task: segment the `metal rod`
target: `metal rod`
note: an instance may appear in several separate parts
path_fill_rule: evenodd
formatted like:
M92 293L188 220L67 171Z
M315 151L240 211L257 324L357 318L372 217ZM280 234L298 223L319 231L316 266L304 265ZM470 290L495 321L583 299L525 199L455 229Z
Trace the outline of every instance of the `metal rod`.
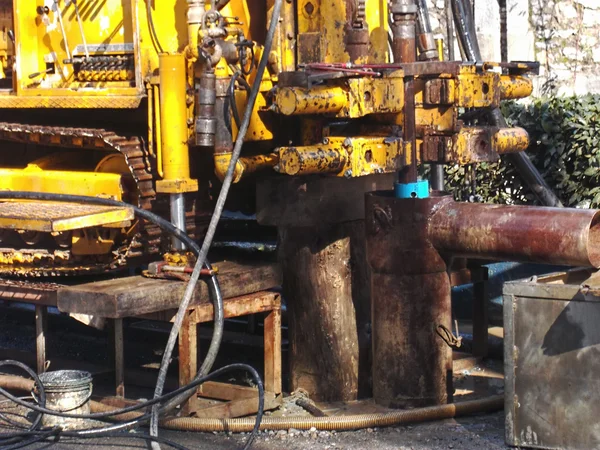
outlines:
M185 199L183 193L170 194L170 215L172 224L179 229L185 232L186 230L185 203ZM185 245L180 241L173 236L171 241L173 250L177 251L181 251L185 250Z
M54 0L54 9L57 15L62 35L65 45L65 47L68 59L71 60L72 58L71 53L69 47L67 38L63 23L62 13L61 13L58 0Z
M84 47L84 51L86 58L89 58L89 53L87 43L85 36L84 31L82 20L80 14L79 8L77 2L77 0L71 0L74 6L78 24L79 25L80 33L82 38L82 42Z

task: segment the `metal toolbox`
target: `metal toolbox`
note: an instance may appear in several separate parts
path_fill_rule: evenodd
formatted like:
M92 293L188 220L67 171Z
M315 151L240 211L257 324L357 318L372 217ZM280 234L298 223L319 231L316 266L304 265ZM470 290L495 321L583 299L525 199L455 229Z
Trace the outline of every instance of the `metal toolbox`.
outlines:
M505 431L507 445L546 449L570 449L577 450L600 449L600 272L579 269L526 280L506 283L503 290L504 306Z

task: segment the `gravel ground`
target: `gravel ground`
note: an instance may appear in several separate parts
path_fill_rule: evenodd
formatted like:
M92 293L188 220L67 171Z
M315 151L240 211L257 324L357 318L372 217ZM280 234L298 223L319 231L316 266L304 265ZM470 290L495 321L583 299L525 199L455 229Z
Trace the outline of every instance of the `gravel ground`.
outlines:
M253 445L254 449L272 450L284 448L288 450L303 449L408 449L420 450L455 449L473 450L488 449L492 450L509 448L504 445L504 419L502 412L493 414L399 427L377 428L351 432L320 432L316 430L304 431L294 430L261 432ZM456 395L466 399L502 393L503 385L501 363L492 362L483 367L476 367L455 373ZM104 345L97 337L98 333L90 333L80 337L83 328L79 327L75 330L56 329L50 340L51 350L55 355L67 358L85 359L95 354L94 362L99 363L98 357ZM247 435L224 433L192 433L164 431L161 436L172 440L190 449L234 449L242 447ZM33 318L29 312L24 320L19 313L0 316L0 326L5 331L0 334L0 347L23 351L33 350L32 327L24 324ZM28 448L77 449L95 449L148 448L144 440L119 439L107 439L35 444ZM356 406L318 405L329 414L375 412L378 407L368 403ZM295 415L304 411L292 403L286 403L282 411L271 413L275 415ZM1 404L0 411L7 405ZM95 385L95 390L101 386Z
M395 427L338 433L334 432L302 431L297 430L260 432L252 448L256 450L272 450L284 448L288 450L313 449L318 450L356 450L369 449L426 450L459 449L463 450L506 449L503 440L503 413L489 415L400 427ZM247 435L219 433L191 433L164 431L161 436L172 440L190 449L236 449L242 447ZM105 448L109 449L126 448L146 448L145 442L131 439L100 439L72 442L46 443L29 446L33 449L50 448L57 450Z

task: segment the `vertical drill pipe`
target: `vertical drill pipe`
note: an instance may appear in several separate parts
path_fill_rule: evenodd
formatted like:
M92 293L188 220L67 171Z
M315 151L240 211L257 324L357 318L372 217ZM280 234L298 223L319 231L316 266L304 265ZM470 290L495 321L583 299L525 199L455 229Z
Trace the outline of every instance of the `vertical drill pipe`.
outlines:
M206 71L201 75L197 93L196 106L196 145L200 146L209 147L215 146L215 134L218 120L222 121L224 117L215 116L216 90L216 78L215 73Z
M600 211L596 210L498 205L448 202L435 211L431 217L429 229L432 244L441 252L462 257L511 261L533 262L574 266L600 267Z
M448 60L453 62L455 59L455 37L452 16L453 18L452 9L452 0L445 0L446 17L447 25L446 30L447 36Z
M434 196L426 199L396 199L392 194L376 192L366 195L366 224L367 258L372 275L371 285L373 357L373 393L376 403L386 406L402 408L444 404L452 401L452 350L436 332L439 325L451 329L450 285L445 262L430 242L427 232L427 217L432 209L446 198Z
M403 133L403 138L405 146L405 154L407 165L399 171L398 181L403 184L416 182L418 177L416 155L416 122L414 77L405 77L405 88L404 120Z
M416 59L416 26L417 6L414 0L393 0L391 10L393 17L392 28L393 38L392 47L394 62L401 63L414 63ZM406 146L406 165L399 173L398 181L403 184L417 182L416 139L416 118L414 96L414 77L405 77L405 93L403 139Z
M185 215L185 199L183 193L170 194L170 215L172 224L179 229L184 231L186 230ZM185 246L179 239L172 235L171 240L171 246L173 250L177 251L181 251L185 250Z
M413 0L395 0L392 4L391 10L393 18L392 27L392 33L393 37L392 44L392 50L395 63L408 63L416 61L416 19L417 7Z

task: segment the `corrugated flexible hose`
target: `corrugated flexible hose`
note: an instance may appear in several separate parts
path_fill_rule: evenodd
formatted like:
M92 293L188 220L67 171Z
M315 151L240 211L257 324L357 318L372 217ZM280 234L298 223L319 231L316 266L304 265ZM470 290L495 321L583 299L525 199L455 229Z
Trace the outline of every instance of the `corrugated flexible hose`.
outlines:
M504 396L492 396L487 398L437 406L426 407L409 410L402 410L380 413L355 415L319 417L263 417L260 430L286 430L290 428L301 430L309 430L314 427L318 430L329 431L348 431L371 427L394 426L420 422L433 421L480 413L488 413L502 410L504 406ZM255 418L218 419L202 418L165 418L160 421L160 428L183 431L206 432L251 432L255 424ZM33 388L34 382L23 377L8 375L0 375L0 385L6 389L11 389L29 391ZM115 408L96 401L90 401L91 412L109 412ZM135 420L142 413L132 412L115 417L120 420Z

